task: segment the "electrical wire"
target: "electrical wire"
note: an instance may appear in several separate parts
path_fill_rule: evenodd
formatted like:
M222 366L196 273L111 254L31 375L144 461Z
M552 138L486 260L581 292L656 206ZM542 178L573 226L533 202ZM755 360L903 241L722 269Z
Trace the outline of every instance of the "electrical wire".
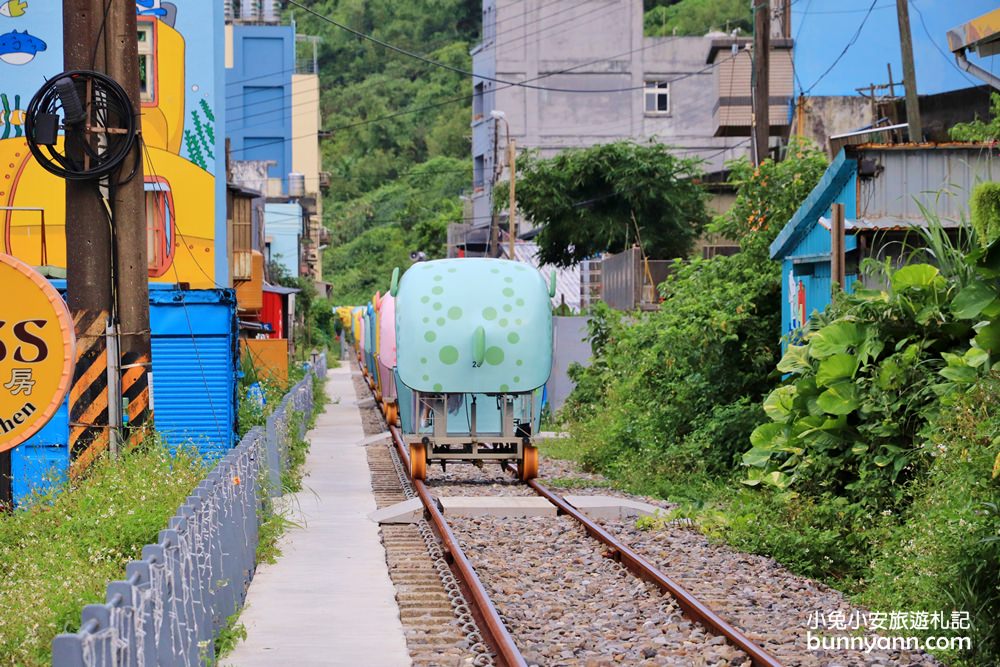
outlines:
M956 63L953 58L949 57L945 53L933 38L925 22L923 14L915 1L916 0L910 0L909 5L916 11L923 30L928 39L940 55L968 81L975 87L982 84L973 79L963 70Z
M186 319L191 339L192 348L199 368L209 407L218 434L223 437L227 436L222 427L213 400L205 369L198 346L186 300L182 298L180 302ZM142 141L142 148L146 164L155 182L160 182L153 163L152 156ZM202 268L196 257L191 253L192 259L209 281L222 289ZM181 283L179 273L175 262L171 262L171 266L178 285ZM183 245L191 252L186 241L181 233L175 229L184 242Z
M856 42L876 5L878 0L873 0L859 26L851 38L840 53L831 64L803 93L807 94L827 76Z
M464 95L422 107L402 110L394 113L336 127L323 129L322 132L329 133L393 119L426 110L437 108L451 104L473 99L478 94ZM696 71L678 75L672 78L660 79L660 83L672 83L708 73L717 67L737 57L738 54L712 63ZM527 81L532 81L567 73L578 68L619 57L623 55L661 45L661 43L647 45L638 49L608 58L604 58L577 65L572 68L544 74ZM292 137L288 139L282 138L260 143L250 147L232 149L231 153L235 154L271 145L280 144L299 139L313 137L316 133L309 133ZM508 83L488 91L484 91L483 96L488 92L494 93L507 88L522 85L518 83ZM625 89L615 89L618 92L645 90L645 84ZM560 90L552 88L547 90L555 91Z
M496 83L536 90L578 94L603 94L619 92L625 92L644 89L646 85L603 89L589 89L559 88L533 85L526 82L510 81L473 72L431 59L385 41L341 23L317 12L295 0L288 0L289 4L296 6L324 21L363 39L373 42L389 50L439 68L479 79Z

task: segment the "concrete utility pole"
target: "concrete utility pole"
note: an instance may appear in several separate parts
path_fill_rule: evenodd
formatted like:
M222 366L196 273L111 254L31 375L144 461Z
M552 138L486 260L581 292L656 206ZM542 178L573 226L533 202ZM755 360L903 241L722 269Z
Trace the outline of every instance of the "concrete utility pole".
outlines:
M753 102L752 111L753 116L752 129L753 160L755 165L759 165L768 156L769 142L769 67L770 45L770 0L753 0L754 4L753 88L752 93Z
M77 341L74 379L70 394L70 430L69 441L71 461L88 460L109 444L106 381L106 330L112 306L112 240L106 212L97 183L89 181L66 180L65 185L66 207L67 303L74 321ZM92 48L103 18L102 6L93 0L63 0L64 70L106 69L104 50ZM70 132L65 140L67 156L81 158L84 152L84 135ZM92 122L88 106L88 123Z
M141 146L137 142L134 154L125 159L120 169L104 181L66 181L67 301L74 319L77 338L77 359L70 399L70 427L71 475L80 472L101 451L116 444L121 425L123 395L128 402L127 417L133 428L151 424L147 371L150 361L146 224ZM132 3L100 0L65 0L63 7L64 31L64 70L93 70L105 73L122 84L134 107L137 124L140 110L135 8ZM66 154L83 155L83 142L94 134L68 133ZM112 213L114 234L112 238L104 196ZM108 358L108 337L119 352ZM87 126L100 125L100 119L88 117ZM137 170L128 183L118 184L131 174L134 163ZM141 429L134 430L135 437L142 437Z
M909 137L911 142L920 143L923 139L922 127L921 123L912 46L912 42L908 9L908 0L896 0L901 52L903 68L903 81L906 98L905 104L909 129Z
M145 437L146 427L153 425L148 376L151 369L151 352L148 283L148 264L143 146L138 139L135 144L136 169L130 180L114 188L112 206L115 227L117 308L120 340L122 410L130 428L129 445L134 446ZM137 32L137 14L133 3L111 1L104 36L108 75L123 86L136 113L136 124L140 127L141 100ZM126 160L120 171L119 183L131 172L132 165ZM97 0L97 6L103 5L105 0Z

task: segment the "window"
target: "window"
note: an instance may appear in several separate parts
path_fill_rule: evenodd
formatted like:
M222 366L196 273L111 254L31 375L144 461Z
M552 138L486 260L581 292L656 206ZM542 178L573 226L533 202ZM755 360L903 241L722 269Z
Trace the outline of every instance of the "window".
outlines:
M484 101L485 87L483 82L475 84L474 88L473 107L473 121L477 121L483 118L484 114Z
M645 112L648 114L666 114L670 113L670 86L669 82L657 81L645 81Z
M157 277L164 275L172 263L175 246L174 235L175 231L174 206L169 184L162 178L148 177L144 185L145 190L148 267L148 276Z
M474 157L473 186L475 191L479 192L484 189L485 181L485 160L483 155L479 155Z
M153 22L140 21L137 29L139 68L140 92L140 100L144 103L150 103L155 102L156 83L155 78L154 29Z

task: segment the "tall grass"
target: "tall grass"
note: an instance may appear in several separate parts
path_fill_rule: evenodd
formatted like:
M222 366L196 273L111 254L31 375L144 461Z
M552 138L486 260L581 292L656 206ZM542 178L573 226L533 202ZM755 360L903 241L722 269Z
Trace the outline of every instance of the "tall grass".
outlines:
M0 666L34 667L49 664L51 641L58 633L78 630L81 610L86 604L103 603L107 582L123 578L126 563L141 557L142 546L156 541L159 530L206 473L206 466L195 451L181 450L173 456L164 445L150 444L122 456L117 462L105 457L98 460L80 482L56 488L11 514L0 517Z

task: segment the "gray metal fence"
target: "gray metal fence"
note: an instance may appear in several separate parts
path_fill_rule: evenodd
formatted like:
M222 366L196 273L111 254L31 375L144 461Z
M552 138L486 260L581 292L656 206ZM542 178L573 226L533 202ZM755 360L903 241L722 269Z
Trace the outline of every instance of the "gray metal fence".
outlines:
M313 405L312 374L322 377L326 374L325 354L308 365L306 377L291 389L268 419L265 428L256 427L219 461L169 521L156 543L144 546L141 560L127 564L124 580L107 584L106 603L89 605L82 610L80 631L57 636L53 641L52 667L187 667L214 663L214 640L230 616L241 607L256 567L259 515L268 494L280 494L280 474L288 462L288 450L293 437L303 437ZM288 433L296 411L306 416L297 420L298 433Z

